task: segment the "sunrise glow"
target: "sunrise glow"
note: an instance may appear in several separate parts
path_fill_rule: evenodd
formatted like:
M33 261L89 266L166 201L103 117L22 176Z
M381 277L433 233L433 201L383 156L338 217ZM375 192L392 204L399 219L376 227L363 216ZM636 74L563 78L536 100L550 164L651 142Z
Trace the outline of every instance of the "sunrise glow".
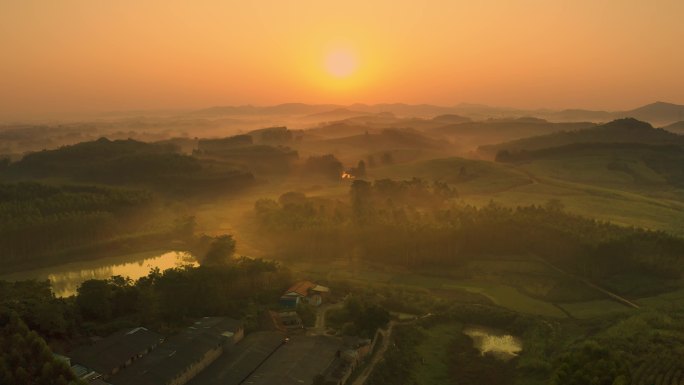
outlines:
M336 50L331 52L326 56L325 65L328 72L335 77L344 78L353 74L356 70L358 66L358 61L353 52L345 50Z

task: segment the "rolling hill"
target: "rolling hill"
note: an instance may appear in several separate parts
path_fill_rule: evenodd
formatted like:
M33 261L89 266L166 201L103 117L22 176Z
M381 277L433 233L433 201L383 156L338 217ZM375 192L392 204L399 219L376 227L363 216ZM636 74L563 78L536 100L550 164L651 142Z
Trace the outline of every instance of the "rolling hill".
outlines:
M169 145L146 143L129 139L112 141L104 138L94 141L84 142L51 150L46 150L28 154L18 161L10 164L4 169L1 176L13 180L40 179L55 179L86 183L94 183L141 186L150 187L163 192L177 192L181 193L207 191L212 188L222 189L243 186L253 181L253 174L231 165L222 165L210 164L193 156L180 154L177 148Z
M671 123L684 120L684 105L680 105L663 102L656 102L631 110L617 113L618 116L623 117L632 117L640 120L647 121L653 124Z
M529 117L521 117L523 118L505 119L491 119L483 121L468 122L456 124L449 124L426 130L430 134L448 138L456 143L474 148L484 144L490 144L538 135L548 134L564 130L573 130L594 127L593 123L586 122L572 123L554 123L541 119Z
M680 134L684 134L684 121L679 121L674 123L673 123L662 128L668 131Z
M648 123L631 118L626 118L613 121L596 127L572 131L564 131L546 135L530 137L498 144L481 146L477 152L487 156L494 156L501 151L505 150L511 153L522 151L530 151L579 143L634 143L658 145L684 144L684 137L662 129L655 128Z

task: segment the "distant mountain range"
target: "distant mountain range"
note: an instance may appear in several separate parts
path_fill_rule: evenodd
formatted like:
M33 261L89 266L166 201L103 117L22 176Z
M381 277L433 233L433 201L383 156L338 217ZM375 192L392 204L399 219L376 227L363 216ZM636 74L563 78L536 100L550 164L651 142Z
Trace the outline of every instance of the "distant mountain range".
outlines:
M684 134L684 121L680 121L673 123L662 128L668 131L674 132L675 133Z
M290 103L271 106L218 106L195 111L190 115L206 117L232 116L275 115L323 121L341 120L361 116L365 114L391 113L401 117L414 117L431 118L439 116L456 115L477 120L492 118L500 118L535 117L557 122L578 121L603 122L629 117L648 122L654 125L665 125L684 120L684 106L665 102L657 102L626 111L602 111L578 109L554 110L530 110L494 107L474 104L461 104L453 106L438 106L426 104L405 104L401 103L389 104L357 104L347 105Z

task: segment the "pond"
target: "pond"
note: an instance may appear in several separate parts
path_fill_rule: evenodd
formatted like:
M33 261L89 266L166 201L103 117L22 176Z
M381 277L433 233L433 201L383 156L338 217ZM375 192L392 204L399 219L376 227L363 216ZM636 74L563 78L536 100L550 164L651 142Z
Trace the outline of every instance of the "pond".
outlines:
M61 265L19 272L0 277L4 280L25 280L29 279L44 280L50 280L55 295L59 297L67 297L75 294L81 283L90 279L106 279L116 275L120 275L135 280L149 274L152 268L163 270L184 265L197 265L195 258L187 252L177 251L167 251L165 252L152 252L68 263Z
M497 358L502 360L507 361L517 356L522 349L522 341L518 337L508 334L501 330L486 327L478 325L466 325L463 329L463 333L469 336L473 341L473 346L483 354L491 354Z

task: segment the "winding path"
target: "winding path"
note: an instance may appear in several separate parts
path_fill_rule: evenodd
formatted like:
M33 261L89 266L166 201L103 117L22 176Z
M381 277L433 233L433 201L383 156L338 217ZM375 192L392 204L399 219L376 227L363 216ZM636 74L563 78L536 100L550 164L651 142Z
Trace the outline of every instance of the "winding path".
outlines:
M539 258L539 261L543 263L549 267L563 274L581 282L590 287L604 294L614 300L626 306L631 307L636 309L640 309L640 306L633 302L625 298L607 290L593 283L587 279L568 272L556 266L542 258Z
M396 321L390 321L387 330L379 329L378 331L383 337L381 342L381 346L375 351L371 360L368 364L351 385L363 385L375 367L378 362L384 357L384 354L388 348L391 338L391 334Z

